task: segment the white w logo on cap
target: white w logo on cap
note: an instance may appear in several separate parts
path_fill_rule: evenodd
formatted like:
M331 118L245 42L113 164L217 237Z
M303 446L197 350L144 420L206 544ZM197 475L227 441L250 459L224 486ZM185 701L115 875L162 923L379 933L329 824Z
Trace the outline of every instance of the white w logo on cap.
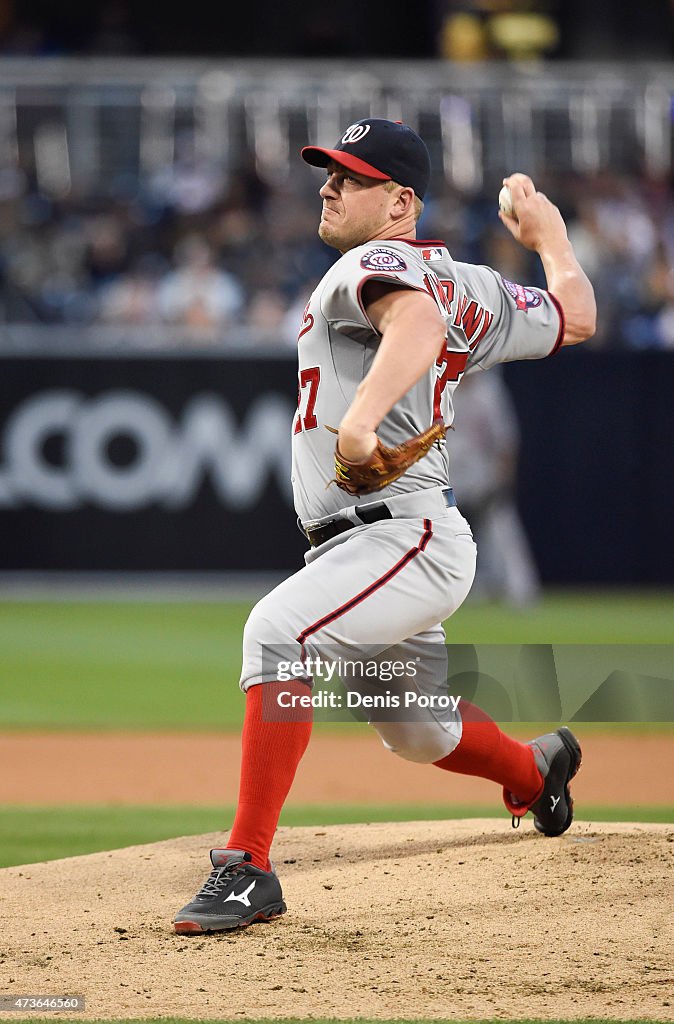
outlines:
M342 144L352 144L360 141L369 131L372 125L354 124L347 128L347 129L341 140Z

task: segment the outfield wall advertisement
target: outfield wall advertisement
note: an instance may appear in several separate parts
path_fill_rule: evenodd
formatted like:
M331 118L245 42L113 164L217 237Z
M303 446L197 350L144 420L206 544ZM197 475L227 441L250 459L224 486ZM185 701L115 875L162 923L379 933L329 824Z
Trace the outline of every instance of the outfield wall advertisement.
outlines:
M296 398L293 366L288 360L122 359L6 359L1 406L0 520L4 539L3 569L232 571L283 569L299 564L305 545L292 512L290 478L290 431Z
M299 566L305 546L292 510L290 479L290 431L296 403L296 376L292 359L171 357L3 359L0 396L0 517L3 570L61 570L290 571ZM522 430L518 494L520 507L544 582L674 583L668 509L674 505L674 486L669 468L674 422L669 387L674 361L669 353L612 354L572 352L548 361L507 367L506 379L514 398Z

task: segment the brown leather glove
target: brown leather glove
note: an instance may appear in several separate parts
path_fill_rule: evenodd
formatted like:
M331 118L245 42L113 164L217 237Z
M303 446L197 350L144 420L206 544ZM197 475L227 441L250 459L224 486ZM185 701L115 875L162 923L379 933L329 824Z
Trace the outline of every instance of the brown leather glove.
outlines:
M408 468L424 456L437 441L445 437L446 428L443 422L438 419L430 428L395 447L385 447L378 438L376 447L368 459L363 462L353 463L343 458L337 445L335 451L335 478L330 481L351 495L362 495L383 489L404 474Z

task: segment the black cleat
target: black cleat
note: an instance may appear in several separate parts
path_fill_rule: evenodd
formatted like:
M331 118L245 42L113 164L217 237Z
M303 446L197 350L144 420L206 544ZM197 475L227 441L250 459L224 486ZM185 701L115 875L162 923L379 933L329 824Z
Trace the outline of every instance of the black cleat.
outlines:
M542 792L531 805L520 805L513 795L504 791L506 805L513 815L513 826L517 827L520 817L529 810L533 813L535 828L545 836L554 837L562 835L571 825L573 818L573 800L568 786L580 767L582 752L577 739L568 728L562 727L553 733L546 734L530 742L536 763L544 782Z
M213 870L199 892L175 917L174 926L176 932L182 934L199 934L237 929L259 921L269 921L285 913L287 908L283 898L280 882L274 871L264 871L251 864L251 854L241 851L214 849L210 854Z

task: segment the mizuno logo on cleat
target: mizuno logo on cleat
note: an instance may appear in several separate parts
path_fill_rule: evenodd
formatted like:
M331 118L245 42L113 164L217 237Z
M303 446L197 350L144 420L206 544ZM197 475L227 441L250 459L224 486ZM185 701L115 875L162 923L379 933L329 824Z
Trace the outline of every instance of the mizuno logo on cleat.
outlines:
M561 797L555 797L551 795L550 800L551 798L551 808L552 812L554 812L558 803L559 803Z
M250 893L256 885L256 881L255 880L251 882L248 888L239 894L231 893L223 900L223 902L232 901L237 901L241 903L246 907L250 907L250 901L248 897Z

